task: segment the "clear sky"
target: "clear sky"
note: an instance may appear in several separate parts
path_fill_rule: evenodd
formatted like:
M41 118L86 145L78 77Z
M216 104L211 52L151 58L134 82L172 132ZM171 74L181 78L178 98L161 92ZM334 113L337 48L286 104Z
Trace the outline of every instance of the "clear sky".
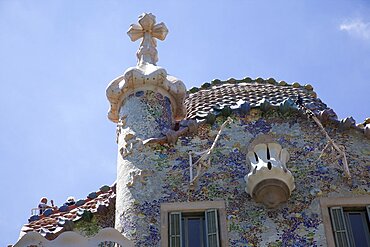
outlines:
M159 63L169 73L183 80L188 89L216 78L223 80L230 78L258 77L312 84L319 97L341 117L353 116L359 123L369 116L370 96L370 5L368 1L352 0L299 0L249 1L245 0L175 1L146 0L124 1L103 0L99 1L36 1L0 0L0 157L0 184L2 199L0 205L0 246L16 242L22 226L30 216L30 209L36 207L42 195L52 199L60 206L68 196L84 199L87 194L105 184L111 185L115 181L117 149L115 141L115 125L107 119L108 102L105 96L105 88L111 80L123 73L125 69L136 64L136 51L140 42L132 43L126 33L130 23L137 23L137 17L144 12L151 12L157 16L157 22L166 22L169 32L166 41L158 41Z

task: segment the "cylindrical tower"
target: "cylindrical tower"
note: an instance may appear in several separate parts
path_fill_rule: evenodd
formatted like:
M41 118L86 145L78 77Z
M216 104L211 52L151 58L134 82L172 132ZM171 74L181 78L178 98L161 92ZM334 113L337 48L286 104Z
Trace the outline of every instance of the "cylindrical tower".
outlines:
M132 42L142 38L137 55L138 61L137 65L126 70L124 74L113 80L107 88L106 93L111 105L108 115L109 119L117 124L117 141L118 147L117 170L117 190L115 227L130 239L135 240L137 235L145 233L137 233L136 230L144 227L137 227L137 223L149 226L151 222L140 221L140 217L131 212L136 204L152 197L154 188L138 189L136 183L144 184L148 181L147 177L153 175L152 159L150 150L145 144L153 138L161 138L173 129L175 122L184 118L185 110L183 103L186 93L186 89L183 82L167 74L166 70L156 65L157 60L156 39L164 40L168 32L166 26L162 23L156 24L154 14L142 14L139 18L139 25L132 24L128 32Z

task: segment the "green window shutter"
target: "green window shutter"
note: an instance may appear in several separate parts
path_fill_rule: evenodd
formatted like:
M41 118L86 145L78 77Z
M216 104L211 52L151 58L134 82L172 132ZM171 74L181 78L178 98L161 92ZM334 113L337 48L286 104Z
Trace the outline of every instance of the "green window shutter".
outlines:
M218 220L217 213L217 209L209 209L211 210L206 210L205 215L206 225L207 247L218 247L220 246L219 239Z
M331 219L334 233L335 237L336 246L339 247L346 247L350 246L349 238L347 228L343 211L343 207L332 207L331 209L330 207Z
M170 242L170 247L182 247L182 231L181 216L181 212L173 212L171 213L170 214L169 224Z

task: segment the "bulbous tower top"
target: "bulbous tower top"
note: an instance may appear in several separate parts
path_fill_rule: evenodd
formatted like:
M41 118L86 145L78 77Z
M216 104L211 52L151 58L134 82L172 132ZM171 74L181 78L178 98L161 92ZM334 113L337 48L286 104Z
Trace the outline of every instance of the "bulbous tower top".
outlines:
M156 39L163 40L167 37L168 29L163 22L156 24L156 19L154 15L150 13L145 13L139 16L138 24L132 24L127 32L132 42L142 38L140 46L136 54L138 60L136 66L129 68L120 76L110 82L106 90L106 94L110 104L110 108L108 114L108 118L114 122L118 122L119 118L119 110L127 97L135 92L148 90L153 91L169 98L171 102L172 111L174 120L180 120L185 117L185 110L184 101L186 94L186 87L182 81L172 76L168 75L165 69L156 65L158 58L158 53L156 47Z

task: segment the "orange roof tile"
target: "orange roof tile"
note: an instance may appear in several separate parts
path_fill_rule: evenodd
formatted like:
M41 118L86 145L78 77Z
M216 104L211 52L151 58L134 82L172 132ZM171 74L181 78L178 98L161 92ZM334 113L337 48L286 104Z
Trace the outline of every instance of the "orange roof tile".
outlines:
M64 231L65 232L68 221L72 222L77 221L82 218L83 214L86 212L96 213L98 212L97 208L102 205L105 207L107 207L113 204L115 200L116 194L116 186L115 184L111 186L102 186L99 191L91 193L84 199L76 202L77 205L69 206L66 212L62 212L58 209L53 211L51 215L47 216L43 215L34 215L30 217L28 225L26 223L20 231L24 233L31 231L36 231L45 237L51 240L55 238Z

